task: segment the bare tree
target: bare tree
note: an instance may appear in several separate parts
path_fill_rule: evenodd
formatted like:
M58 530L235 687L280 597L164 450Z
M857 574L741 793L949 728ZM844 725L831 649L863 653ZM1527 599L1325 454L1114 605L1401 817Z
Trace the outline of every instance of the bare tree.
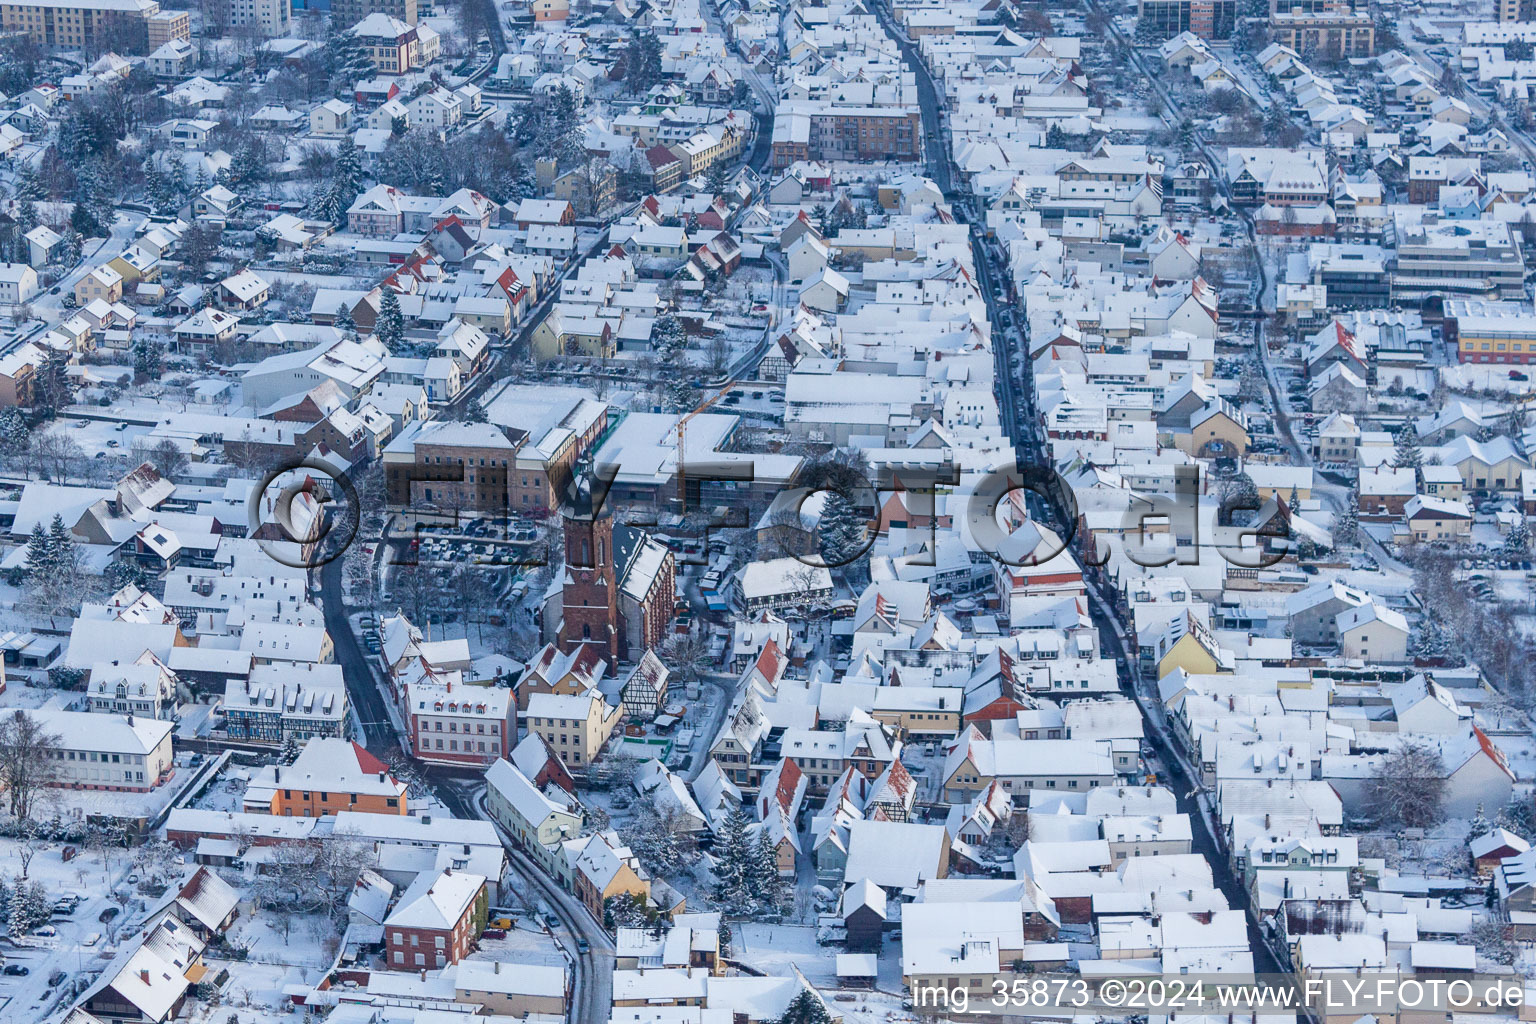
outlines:
M724 334L717 334L710 341L705 352L705 365L711 377L716 378L723 376L730 365L732 352L728 341Z
M809 554L816 549L815 533L805 528L803 516L796 508L785 506L771 512L764 527L758 531L757 556L763 560Z
M708 638L703 630L696 627L685 633L671 635L662 645L659 654L668 667L671 677L683 683L695 682L710 668Z
M1366 806L1372 818L1381 827L1424 828L1438 824L1443 818L1443 799L1447 770L1438 750L1426 743L1408 742L1400 745L1384 757L1366 784Z
M57 482L63 482L67 477L71 468L84 458L83 449L72 439L54 429L34 435L31 452L37 472Z
M57 736L46 731L38 720L20 709L0 721L0 786L8 795L11 816L23 822L29 821L34 807L42 792L59 779L58 759L62 756Z
M186 454L169 438L164 438L150 450L149 460L160 475L168 481L185 471L188 461Z

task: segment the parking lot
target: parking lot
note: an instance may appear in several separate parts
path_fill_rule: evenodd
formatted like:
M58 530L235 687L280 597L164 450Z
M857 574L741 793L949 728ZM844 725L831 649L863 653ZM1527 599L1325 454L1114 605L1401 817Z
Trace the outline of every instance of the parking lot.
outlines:
M513 518L509 520L464 520L457 524L420 521L414 524L414 534L409 544L414 560L420 563L448 565L462 563L511 566L533 564L532 546L540 539L540 531L533 523Z

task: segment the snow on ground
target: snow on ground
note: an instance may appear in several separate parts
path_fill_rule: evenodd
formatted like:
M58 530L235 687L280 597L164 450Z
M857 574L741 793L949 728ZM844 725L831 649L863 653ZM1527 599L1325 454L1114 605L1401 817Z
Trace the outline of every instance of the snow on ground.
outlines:
M745 923L733 924L732 958L743 964L775 976L788 976L793 974L792 966L799 968L814 986L836 987L835 960L837 948L820 946L816 941L817 928L813 925Z
M84 850L68 862L62 859L63 843L40 843L27 868L28 881L41 883L53 900L73 893L83 900L72 915L55 917L51 922L59 935L22 948L12 944L5 949L5 963L26 967L30 973L24 977L0 976L0 1020L20 1021L41 1019L55 1008L53 1003L97 975L116 950L116 939L130 935L142 920L146 907L146 898L132 895L122 882L133 866L128 853L119 848ZM23 873L22 843L0 837L0 873L9 881ZM48 978L61 970L67 977L50 993ZM100 915L111 908L119 911L109 925L100 921Z
M339 932L325 915L290 915L265 909L261 914L241 915L228 933L230 946L249 948L249 960L274 966L323 968L331 966L339 949Z
M515 920L515 926L507 931L505 938L483 938L479 944L479 952L471 958L544 966L568 967L569 960L556 944L549 931L531 917L520 917Z

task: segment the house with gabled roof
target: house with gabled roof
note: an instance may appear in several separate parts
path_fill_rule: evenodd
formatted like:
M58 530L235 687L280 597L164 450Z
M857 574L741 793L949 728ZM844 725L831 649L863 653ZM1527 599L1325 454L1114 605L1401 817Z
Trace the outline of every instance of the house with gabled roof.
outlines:
M794 877L796 859L801 850L797 821L801 805L808 788L808 779L793 759L786 757L780 760L764 779L753 808L759 819L753 829L754 833L765 837L773 850L780 875L784 877Z
M386 966L392 970L420 970L427 967L440 968L459 961L469 953L485 927L490 906L485 876L445 867L441 873L423 872L405 891L384 923Z
M177 892L168 909L170 913L205 941L210 941L216 936L224 934L233 924L238 915L239 893L206 866L201 866Z

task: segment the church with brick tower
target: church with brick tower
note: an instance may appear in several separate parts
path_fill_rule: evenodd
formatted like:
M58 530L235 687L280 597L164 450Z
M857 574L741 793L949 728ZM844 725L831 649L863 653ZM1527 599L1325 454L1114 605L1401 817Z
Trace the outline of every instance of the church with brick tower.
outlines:
M595 510L587 481L579 479L568 492L567 501L561 506L564 564L545 600L542 618L545 638L567 654L584 644L593 644L612 670L621 662L634 662L667 638L673 621L675 601L675 561L671 550L643 529L615 524L611 510L600 503Z

